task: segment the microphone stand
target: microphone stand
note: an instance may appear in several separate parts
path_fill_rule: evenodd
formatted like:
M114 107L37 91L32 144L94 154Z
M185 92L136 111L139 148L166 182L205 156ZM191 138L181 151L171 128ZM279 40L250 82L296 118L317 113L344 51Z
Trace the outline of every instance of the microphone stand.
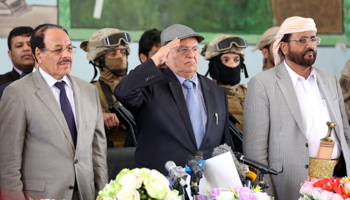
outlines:
M259 176L259 185L261 188L263 193L264 191L264 190L268 188L269 186L269 184L265 183L264 182L264 174L266 174L260 171Z
M196 197L199 193L198 194L199 190L199 182L202 177L197 177L197 176L192 174L191 179L191 195L192 195L194 200L195 200L198 198Z

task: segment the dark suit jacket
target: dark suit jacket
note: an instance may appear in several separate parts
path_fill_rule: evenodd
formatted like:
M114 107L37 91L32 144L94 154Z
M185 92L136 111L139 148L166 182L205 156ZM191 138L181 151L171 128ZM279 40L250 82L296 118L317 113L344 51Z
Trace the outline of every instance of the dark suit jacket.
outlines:
M2 96L2 95L5 88L13 82L13 81L9 82L8 82L4 84L0 85L0 101Z
M8 82L12 82L19 79L20 78L20 74L18 74L18 73L13 67L13 70L7 73L0 75L0 85L2 85Z
M146 167L152 169L156 169L164 174L167 174L164 166L166 162L170 160L175 162L179 166L185 166L187 157L194 154L197 149L195 138L190 120L190 118L181 85L174 73L168 68L162 71L156 67L153 61L150 59L133 70L118 84L114 92L117 99L128 109L132 112L136 120L137 128L137 139L138 143L135 155L135 159L136 167ZM228 106L226 92L217 84L203 76L199 75L202 90L207 112L207 123L205 136L199 150L203 152L205 160L212 156L213 148L225 143L232 146L231 140L228 127ZM215 114L219 115L217 124Z

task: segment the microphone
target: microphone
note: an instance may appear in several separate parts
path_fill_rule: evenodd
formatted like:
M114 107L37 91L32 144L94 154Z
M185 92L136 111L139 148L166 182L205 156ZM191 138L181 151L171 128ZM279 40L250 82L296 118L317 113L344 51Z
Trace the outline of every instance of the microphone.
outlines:
M223 144L219 146L214 148L212 153L212 157L214 157L223 154L227 152L230 152L235 165L239 176L242 183L243 181L244 183L247 173L249 172L249 168L247 167L241 166L244 164L239 163L239 162L234 155L234 154L230 146L226 144ZM245 172L242 170L245 169Z
M250 171L247 175L246 178L246 182L245 180L246 183L246 185L249 189L251 187L251 183L255 181L253 180L255 180L257 176L254 172Z
M180 166L176 166L176 164L172 161L167 161L165 165L166 170L169 172L168 176L168 180L170 181L172 186L180 192L180 194L182 193L183 189L187 187L186 179L187 175L184 169Z
M279 173L276 170L268 166L258 162L252 160L247 158L242 154L239 152L234 152L235 156L236 156L237 160L243 163L251 166L259 170L261 172L259 173L268 174L276 175Z
M192 173L191 177L192 176L194 175L195 177L202 178L203 174L203 173L200 166L199 165L196 161L194 157L190 155L189 155L187 159L186 160L187 164L190 169Z
M202 171L204 171L205 165L205 160L203 160L203 152L201 151L196 151L194 155L195 155L194 158L198 164ZM188 166L187 164L185 167L186 174L187 173L189 175L191 175L192 171L191 170Z
M203 152L201 151L196 151L195 154L195 159L198 164L201 168L202 171L204 171L205 165L205 160L203 160Z

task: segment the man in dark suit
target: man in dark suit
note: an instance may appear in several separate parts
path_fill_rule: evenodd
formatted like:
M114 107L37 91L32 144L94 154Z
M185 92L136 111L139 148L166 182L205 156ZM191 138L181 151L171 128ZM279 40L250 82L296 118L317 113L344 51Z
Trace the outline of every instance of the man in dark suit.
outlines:
M9 34L8 39L8 55L11 60L13 64L13 70L7 73L0 75L0 85L17 80L21 77L22 73L31 72L35 66L35 62L33 58L32 53L30 46L30 37L33 31L32 27L23 26L21 27L17 27L12 30Z
M60 196L64 199L78 199L91 200L96 199L97 193L107 184L107 175L106 152L107 148L101 107L97 89L92 85L78 78L69 75L72 65L74 48L66 30L59 26L51 24L43 24L36 28L31 39L31 47L39 66L38 70L11 84L5 90L0 105L0 184L3 200L24 199L55 199Z
M144 63L134 69L119 83L114 92L118 100L128 109L132 112L136 120L137 128L137 148L135 154L136 167L145 167L159 170L162 174L167 174L164 165L170 159L180 166L185 166L187 157L194 154L197 150L204 152L204 159L211 158L213 148L225 143L232 146L228 125L228 105L225 90L213 82L197 73L199 48L197 43L203 41L204 37L194 32L191 28L176 23L164 30L161 35L162 48L154 55ZM168 67L163 71L156 67L164 62ZM191 90L184 87L187 82L195 87ZM188 109L190 99L196 102Z

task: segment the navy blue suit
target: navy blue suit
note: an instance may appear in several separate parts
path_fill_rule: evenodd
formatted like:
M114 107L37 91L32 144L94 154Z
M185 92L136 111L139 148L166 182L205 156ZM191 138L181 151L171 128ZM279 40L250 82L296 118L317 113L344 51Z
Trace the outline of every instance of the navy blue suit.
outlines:
M1 76L0 77L5 79L1 81L9 80L7 81L9 82L4 82L6 83L0 85L0 100L1 100L3 92L4 92L4 89L14 81L18 79L23 77L28 74L32 72L22 72L22 75L19 75L13 68L13 71L8 73ZM19 76L17 79L17 75Z
M137 139L138 143L135 155L135 159L136 167L146 167L152 169L156 169L164 174L167 174L164 166L167 161L172 160L179 166L185 166L187 157L194 154L197 149L195 137L193 132L189 114L181 85L179 81L172 71L168 68L163 71L155 66L153 61L150 59L133 70L116 86L114 93L116 97L126 108L132 112L135 118L137 127ZM229 132L228 119L228 104L225 90L215 83L202 75L199 75L199 79L207 112L207 118L206 133L199 149L204 155L204 159L211 158L213 149L223 143L233 146ZM215 118L217 113L218 119Z
M20 75L13 67L13 70L4 74L0 75L0 85L2 85L8 82L12 82L16 80L20 79Z

